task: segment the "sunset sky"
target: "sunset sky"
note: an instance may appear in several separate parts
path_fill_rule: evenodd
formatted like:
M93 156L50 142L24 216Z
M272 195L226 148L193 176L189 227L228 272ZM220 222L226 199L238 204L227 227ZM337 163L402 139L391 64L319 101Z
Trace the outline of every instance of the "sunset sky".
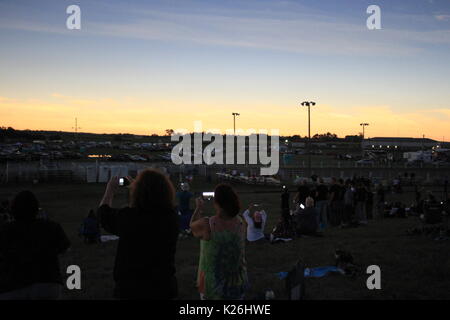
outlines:
M312 110L312 133L334 132L340 136L357 134L361 131L360 122L370 122L365 136L408 136L450 140L450 0L320 0L279 1L271 0L130 0L126 1L0 0L0 126L11 126L17 129L33 129L71 131L77 116L81 131L103 133L133 133L140 134L163 133L167 128L193 130L193 121L202 120L204 129L226 130L233 127L232 112L240 112L236 127L244 129L279 129L282 135L307 134L307 111L298 106L302 100L314 100L317 104ZM74 3L81 7L81 30L67 30L66 25L66 7ZM381 6L382 30L367 30L367 7L372 4Z

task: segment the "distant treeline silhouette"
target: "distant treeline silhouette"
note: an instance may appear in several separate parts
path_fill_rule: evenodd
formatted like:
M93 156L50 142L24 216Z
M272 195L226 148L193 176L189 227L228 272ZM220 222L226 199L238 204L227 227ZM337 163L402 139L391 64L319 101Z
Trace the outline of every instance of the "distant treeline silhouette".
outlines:
M74 132L55 131L19 130L17 130L11 127L4 127L4 126L0 128L0 142L6 141L7 139L12 140L28 141L39 140L61 140L69 138L74 139ZM78 135L81 138L91 138L95 136L101 136L104 138L111 139L114 141L123 141L132 140L136 137L162 138L165 137L165 139L169 138L171 134L176 133L173 129L165 129L165 135L158 135L154 133L148 136L137 135L125 133L107 134L103 134L79 132ZM315 134L310 138L317 141L336 141L342 139L338 137L338 134L328 132L327 133ZM290 136L281 136L282 139L290 139L299 141L308 139L308 136L295 135ZM362 140L361 135L356 135L354 136L346 136L344 140L349 141L357 142ZM189 134L193 135L193 132Z
M21 139L29 141L30 140L45 140L46 138L47 137L43 134L35 131L27 130L15 130L14 128L10 127L0 127L0 141L5 141L6 138L13 139Z

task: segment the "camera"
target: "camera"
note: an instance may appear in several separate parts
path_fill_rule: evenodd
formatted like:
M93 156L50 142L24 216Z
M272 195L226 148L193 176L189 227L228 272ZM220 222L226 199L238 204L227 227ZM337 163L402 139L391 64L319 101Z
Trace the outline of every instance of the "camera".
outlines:
M203 198L207 200L212 200L210 199L214 198L214 192L203 192L202 195Z
M127 178L123 177L119 178L119 186L128 186L129 184L129 180Z

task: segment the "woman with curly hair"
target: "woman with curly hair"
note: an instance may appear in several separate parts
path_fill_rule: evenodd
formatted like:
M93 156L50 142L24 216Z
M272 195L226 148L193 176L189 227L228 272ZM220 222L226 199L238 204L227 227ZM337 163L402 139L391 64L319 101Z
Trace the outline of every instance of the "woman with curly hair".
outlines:
M119 187L119 177L113 177L108 184L105 193L98 210L101 225L106 231L120 237L114 266L115 296L120 299L174 299L177 295L177 281L175 275L175 255L178 236L178 217L175 211L174 199L175 195L174 188L170 180L162 173L153 169L146 169L139 174L135 180L130 179L130 204L122 209L113 208L112 201Z

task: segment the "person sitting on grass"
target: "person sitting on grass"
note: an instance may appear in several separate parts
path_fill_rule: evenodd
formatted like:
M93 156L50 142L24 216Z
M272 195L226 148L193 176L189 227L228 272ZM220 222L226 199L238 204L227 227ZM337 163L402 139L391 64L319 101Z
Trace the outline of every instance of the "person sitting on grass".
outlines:
M0 300L41 300L58 299L62 288L62 278L58 256L66 251L70 246L70 242L61 226L55 222L37 219L39 208L39 203L32 191L22 191L17 194L11 204L11 214L15 221L9 222L0 229Z
M292 241L294 237L294 233L292 230L291 225L292 224L287 221L281 216L278 222L274 228L273 229L271 234L270 235L270 241L272 244L277 243Z
M98 243L100 240L100 229L99 222L94 211L95 210L90 210L90 211L88 215L83 221L80 232L81 236L83 236L84 240L85 243L89 244Z
M204 200L200 197L196 199L196 208L192 216L190 225L192 232L195 237L200 239L200 258L198 271L197 286L202 300L240 300L244 298L248 282L245 255L245 234L246 228L245 223L239 214L240 208L240 202L238 196L231 186L224 184L219 184L215 189L214 203L215 215L211 217L207 217L203 216Z
M115 296L120 299L160 299L165 300L177 298L177 280L175 274L175 256L179 230L178 219L175 209L175 192L172 182L162 173L153 169L147 169L139 173L135 180L129 179L130 202L128 206L121 209L113 209L113 199L119 188L119 177L113 177L107 185L104 196L99 205L98 212L101 226L108 232L119 237L114 268Z
M252 242L264 242L265 240L264 230L267 218L267 213L263 210L258 210L258 205L251 205L245 212L244 210L243 216L247 224L247 241Z
M314 207L314 201L312 197L307 197L305 201L305 207L304 209L300 207L294 214L296 222L296 232L298 236L311 235L317 235L317 231L319 226L317 219L318 212Z

